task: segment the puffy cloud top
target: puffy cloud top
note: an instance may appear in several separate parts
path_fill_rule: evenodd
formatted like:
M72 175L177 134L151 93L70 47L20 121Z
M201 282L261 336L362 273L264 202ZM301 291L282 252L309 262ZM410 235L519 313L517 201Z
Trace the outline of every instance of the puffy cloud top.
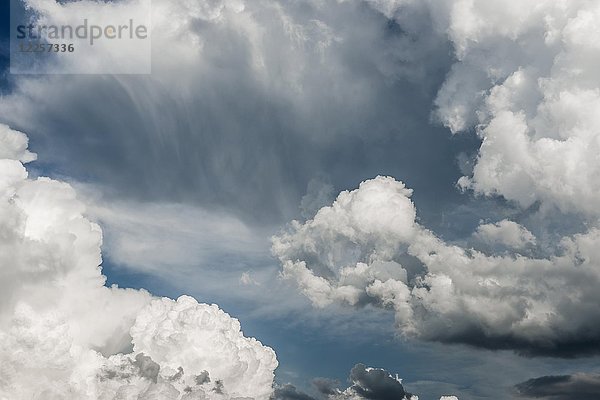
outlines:
M507 220L503 220L493 224L483 224L478 227L475 234L477 238L489 244L497 244L506 246L510 248L518 249L535 244L535 236L528 230L524 227L512 221Z
M513 254L487 255L475 250L447 243L415 221L415 210L409 199L410 191L401 183L389 178L379 177L363 183L354 191L341 193L332 206L321 209L311 221L293 223L288 231L274 238L273 251L281 260L284 277L295 280L303 292L319 307L335 301L356 305L368 302L395 309L399 328L406 335L434 341L465 343L490 348L514 349L524 353L569 356L598 350L600 331L590 322L598 318L600 299L595 288L600 284L598 272L600 231L593 227L586 233L564 238L556 250L559 254L543 258L531 258ZM480 227L478 235L514 246L533 241L533 236L520 225L501 220L497 225Z
M188 374L198 375L208 369L212 380L221 381L228 393L233 397L249 397L260 399L269 397L274 376L273 372L278 365L275 354L270 348L264 346L255 339L243 337L238 320L234 319L214 305L199 304L192 297L182 296L176 301L166 298L155 300L137 316L136 320L130 331L133 339L134 353L142 353L148 355L161 366L176 369L180 367Z
M391 278L406 282L406 271L392 260L403 244L412 241L417 231L415 222L416 212L410 197L412 193L404 184L388 177L379 177L374 180L363 182L358 190L341 193L331 206L320 209L313 219L304 224L293 222L291 232L275 237L273 243L273 252L280 257L284 264L284 277L294 277L315 305L324 306L334 299L346 301L351 304L357 304L364 299L364 286L376 279L386 281ZM327 279L337 279L340 284L334 288L328 284ZM309 273L305 266L308 262L311 268L316 274Z
M600 151L598 109L600 105L600 79L596 71L598 30L589 22L600 16L600 6L594 2L585 1L553 2L460 1L454 3L445 17L449 35L455 46L458 59L437 98L438 114L443 122L455 132L475 127L483 141L473 175L462 179L459 184L480 193L501 195L526 207L539 200L558 207L563 211L578 211L591 216L598 216L600 164L596 155Z
M84 217L85 207L76 197L75 191L67 184L46 178L30 180L22 163L35 159L27 150L27 137L2 125L0 132L0 203L0 340L3 344L0 354L0 399L88 400L107 399L174 400L247 398L269 399L277 361L274 352L257 341L243 336L239 323L214 305L198 304L194 299L184 296L177 300L155 299L147 292L104 286L105 280L100 268L102 235L101 228Z
M0 159L5 160L14 160L26 163L36 159L36 155L27 150L28 144L28 139L26 135L22 133L11 129L6 125L0 123Z
M476 130L482 142L473 173L460 179L459 186L486 195L500 195L527 207L539 200L565 212L576 211L592 217L599 217L600 183L597 177L600 170L598 133L600 129L599 110L600 104L600 78L597 73L599 32L594 22L600 15L600 5L596 2L581 0L566 1L442 0L415 1L411 0L371 0L370 4L389 17L401 21L414 9L425 8L434 22L434 29L452 43L456 60L437 94L434 115L454 133Z
M599 124L600 86L597 45L598 31L592 22L600 15L600 6L593 1L569 1L514 2L478 0L452 1L370 1L370 5L400 23L416 9L427 10L436 34L446 37L455 49L455 61L436 97L434 116L453 132L475 131L482 142L472 171L458 180L458 187L489 196L501 196L524 209L538 209L565 223L575 215L586 226L578 233L543 245L543 252L530 250L538 244L534 235L525 227L508 220L482 224L473 235L493 250L489 255L467 247L446 242L419 224L403 183L379 177L364 183L354 192L343 192L331 207L325 207L305 223L296 222L274 239L273 252L282 260L283 276L297 281L301 289L318 307L337 301L358 305L368 302L395 309L400 330L405 334L436 341L465 343L482 347L515 349L523 353L568 356L599 351L600 332L588 322L595 319L600 297L593 292L599 283L598 223L600 198Z

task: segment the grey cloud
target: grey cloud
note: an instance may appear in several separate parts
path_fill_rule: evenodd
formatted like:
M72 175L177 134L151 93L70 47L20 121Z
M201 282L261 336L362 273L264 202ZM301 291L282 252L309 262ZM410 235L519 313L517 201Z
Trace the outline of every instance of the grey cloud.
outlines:
M277 387L274 394L273 400L315 400L318 398L332 400L416 400L417 396L407 392L398 376L394 376L384 369L368 367L361 363L354 365L350 373L348 380L350 384L347 388L340 388L340 382L327 378L315 378L312 383L318 394L317 398L298 390L295 386L288 384ZM443 396L442 399L457 400L454 396Z
M479 244L433 233L435 226L425 223L426 219L413 219L415 207L407 207L406 199L390 198L370 184L382 178L363 182L364 192L342 192L332 207L323 207L311 221L291 224L290 230L275 238L273 249L283 265L283 275L296 280L301 290L320 308L334 301L360 306L375 299L383 307L394 307L399 328L404 335L446 343L459 343L491 349L512 349L521 354L569 357L596 355L600 350L600 329L592 323L598 318L598 213L598 122L595 116L599 107L597 64L597 45L594 21L600 13L598 5L575 0L563 6L551 1L538 6L515 1L383 1L369 2L396 21L415 9L428 8L437 30L444 33L453 45L455 60L436 97L434 116L454 133L475 131L483 141L473 164L467 152L456 161L465 175L458 180L457 187L485 196L503 198L520 208L531 229L505 217L479 226L473 236ZM412 280L399 257L404 254L415 256L425 267ZM397 190L411 196L401 183Z
M207 383L211 381L209 375L210 374L206 371L202 371L199 375L197 375L195 379L196 383L196 384L201 385Z
M587 373L572 374L574 375L545 376L528 380L515 386L515 390L517 395L522 398L531 398L547 400L595 400L600 398L600 375Z
M438 197L432 209L439 209L439 197L458 200L452 184L460 174L458 168L439 168L436 165L451 165L456 152L477 147L477 140L450 137L442 127L431 127L428 116L438 86L442 82L452 60L447 39L434 33L426 10L415 10L402 19L390 20L361 2L248 1L242 13L246 24L225 12L218 21L204 18L196 9L178 28L178 36L169 36L156 21L158 32L153 38L155 58L152 77L46 77L41 79L20 78L13 93L0 101L0 118L28 131L36 145L48 149L38 165L56 172L68 173L72 178L100 184L108 194L142 201L196 203L210 208L226 208L247 219L278 223L298 213L298 206L310 180L324 173L337 191L357 181L383 172L409 180L423 194L441 190L447 195ZM187 6L169 1L169 11L185 14ZM203 44L192 53L192 36ZM184 45L186 54L169 54ZM34 111L28 105L39 104Z
M309 181L307 188L306 193L302 198L300 203L301 215L306 219L310 218L322 207L328 204L335 198L334 187L330 184L317 179L313 179Z
M397 377L393 377L390 373L382 369L368 368L363 364L357 364L352 368L349 379L353 383L347 391L353 391L361 397L365 399L378 400L385 400L410 399L413 395L406 392L401 382Z
M339 387L340 383L339 381L328 378L319 377L312 380L312 384L319 393L326 395L330 395L335 394Z
M152 360L152 358L144 355L145 354L141 353L136 355L134 363L139 369L139 375L148 379L156 383L160 370L160 365Z
M273 397L272 395L272 400L315 400L315 398L299 390L294 386L290 384L286 384L279 386L275 387Z
M445 343L458 343L490 349L510 349L527 356L546 355L565 358L597 354L600 349L600 331L596 323L599 301L597 267L599 254L600 230L593 227L583 233L563 237L554 244L555 253L539 257L519 255L513 252L488 255L479 251L445 241L421 224L411 197L413 192L402 183L388 177L379 177L363 182L356 190L342 192L332 204L322 208L310 221L292 223L288 230L273 238L273 252L281 260L283 277L296 281L302 293L318 308L338 303L359 307L367 302L395 310L397 327L404 336ZM534 236L523 227L511 221L502 221L495 225L487 225L487 238L516 247L533 242ZM407 269L403 266L414 257L420 265Z

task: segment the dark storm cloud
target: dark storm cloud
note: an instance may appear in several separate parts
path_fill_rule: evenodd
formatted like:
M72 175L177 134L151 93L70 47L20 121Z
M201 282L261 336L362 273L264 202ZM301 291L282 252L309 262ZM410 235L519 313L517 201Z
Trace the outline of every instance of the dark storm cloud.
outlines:
M547 376L531 379L515 386L515 390L518 396L522 398L531 398L549 400L596 400L600 398L600 375L596 374L579 373L573 375Z
M590 327L569 337L559 340L552 341L536 340L536 338L524 338L513 335L494 335L484 331L481 327L473 325L458 332L446 335L439 335L428 339L448 344L462 344L477 348L483 348L493 350L513 350L518 354L527 357L547 356L561 358L591 357L600 353L600 340L597 336L597 332Z
M350 380L354 384L349 388L365 399L378 400L395 400L399 399L410 398L412 395L404 390L404 387L398 379L393 377L390 373L382 369L367 368L364 364L357 364L352 369L350 375Z
M312 382L312 384L319 394L319 398L335 400L351 399L380 400L402 400L411 398L412 394L406 392L399 378L393 376L387 371L383 369L373 368L366 367L364 364L358 363L352 369L349 377L350 387L343 389L339 389L340 382L327 378L315 378ZM290 384L278 386L275 390L273 400L314 400L314 397L298 390L296 387Z

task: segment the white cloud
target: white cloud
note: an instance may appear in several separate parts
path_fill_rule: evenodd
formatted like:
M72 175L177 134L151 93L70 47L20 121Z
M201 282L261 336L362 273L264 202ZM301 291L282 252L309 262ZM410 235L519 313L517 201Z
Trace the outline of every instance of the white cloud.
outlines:
M526 207L539 200L558 207L564 212L577 211L597 218L600 188L597 177L600 167L598 159L600 123L597 116L600 100L596 45L599 33L592 21L600 15L598 3L586 1L554 2L461 1L454 4L451 13L446 16L449 37L454 44L458 60L437 97L438 114L444 123L454 131L476 128L483 141L473 175L462 179L460 185L488 195L501 195Z
M170 368L175 371L181 366L186 374L198 375L207 369L213 381L222 381L225 389L231 397L249 397L257 399L266 399L271 394L275 368L278 366L274 351L254 339L244 337L238 321L222 311L215 305L198 304L193 298L184 296L175 301L166 298L154 300L146 309L139 314L131 330L135 353L144 353L160 364L164 368Z
M363 182L359 190L341 193L333 204L318 211L314 218L303 225L293 221L291 233L274 238L273 251L283 262L283 275L299 282L301 288L317 306L324 306L336 299L343 300L351 304L357 304L364 295L364 285L375 280L386 280L391 278L406 282L406 270L391 260L403 244L412 240L417 233L415 221L416 212L410 198L412 191L391 178L380 177L375 180ZM339 279L339 285L331 287L327 278L336 275Z
M374 301L396 310L398 325L404 334L445 342L460 342L491 348L510 348L533 354L571 355L595 349L600 339L600 331L589 326L600 300L593 290L600 283L595 267L600 260L600 255L595 249L599 241L597 221L600 201L600 151L598 109L600 102L597 42L598 30L593 22L600 13L600 5L587 1L556 2L488 1L370 1L369 4L400 23L416 9L428 9L436 33L447 37L454 46L456 60L435 99L435 116L455 133L474 129L482 141L472 173L459 179L458 186L487 196L502 196L525 209L541 202L544 212L559 209L552 217L567 222L567 212L585 221L587 231L563 238L559 243L544 243L546 253L535 258L515 254L489 255L445 242L418 223L404 185L381 177L362 183L358 190L342 193L331 207L324 207L307 223L293 222L291 228L274 239L273 251L281 259L284 276L295 280L317 307L338 301L354 305ZM480 225L474 237L490 245L522 251L537 240L527 228L505 219L497 223ZM415 258L422 264L423 271L406 271ZM389 276L382 276L380 264L394 265Z
M25 163L33 161L36 159L36 155L27 150L28 144L28 139L26 135L22 133L11 129L6 125L0 123L0 159L17 160Z
M261 284L255 280L252 275L251 271L246 271L241 274L240 279L240 283L243 285L255 285L259 286Z
M155 2L155 74L147 80L116 78L18 80L14 94L0 101L0 115L42 132L63 131L97 140L105 130L110 154L110 135L127 138L114 147L128 157L135 152L143 154L131 175L136 181L149 181L144 189L153 194L157 181L172 191L171 183L182 176L185 188L209 188L202 194L214 202L239 200L234 194L264 191L252 177L269 175L276 189L292 175L281 169L286 164L269 155L277 149L267 145L290 127L264 113L269 126L276 125L273 136L249 136L245 118L227 118L230 109L250 107L231 100L247 97L257 101L248 114L269 109L258 94L299 111L290 118L311 141L325 141L344 136L388 83L397 83L398 76L422 78L431 70L431 48L445 50L436 37L418 35L431 28L412 12L428 5L437 34L453 41L457 60L436 98L437 117L454 132L476 128L483 141L473 174L460 179L459 185L485 195L501 195L526 207L540 201L565 211L578 211L591 217L589 232L565 238L547 258L484 254L448 243L418 224L409 188L383 177L364 183L358 191L344 192L332 206L324 208L310 222L298 223L275 241L274 251L282 259L284 276L294 279L317 306L339 301L356 305L372 303L395 309L401 331L421 338L551 354L571 355L598 345L598 328L590 323L598 318L597 273L599 234L594 220L598 215L598 85L595 17L599 9L593 2L417 1L373 1L369 2L410 32L408 41L417 45L382 46L384 51L364 51L382 43L379 25L361 24L353 13L343 14L354 35L340 28L323 7L323 20L306 21L278 3L260 2ZM94 348L111 355L129 343L127 328L150 299L147 293L104 288L98 269L100 230L82 218L83 208L67 185L44 179L29 182L21 162L33 157L24 151L22 137L13 133L17 145L5 145L9 160L2 160L0 194L9 206L1 212L3 241L0 245L1 263L13 262L17 272L2 276L2 299L8 310L21 307L17 300L27 298L36 316L57 308L61 314L48 326L71 331L73 345L57 343L56 348ZM112 103L93 115L108 125L62 112L76 105L89 112L109 97ZM132 264L153 247L135 248L135 240L123 240L120 255ZM46 318L32 317L25 306L8 326L22 320L34 343L41 328L28 326ZM515 243L512 230L482 227L484 237ZM360 60L368 74L352 71L346 57L363 52L370 55ZM132 183L105 164L99 163L110 178L126 188ZM240 179L223 179L220 173L224 170L252 171ZM267 188L276 208L287 202L286 194ZM135 360L132 354L108 368L130 370ZM239 155L256 145L262 156L251 159ZM242 200L251 211L263 198L249 196ZM97 314L87 312L98 298L105 307ZM174 231L189 240L185 224L176 224ZM204 154L200 148L207 138L217 144ZM185 131L177 141L164 139L173 132ZM312 163L307 150L298 156L306 165ZM218 171L218 183L203 172ZM109 320L96 332L94 320ZM148 226L141 216L131 226ZM253 137L238 148L230 143ZM175 159L181 162L167 172L166 166ZM221 196L210 197L215 186L222 190ZM224 132L241 132L240 136L218 136ZM64 291L64 287L80 287L82 292ZM519 238L527 241L529 236L518 228ZM176 249L156 255L174 257ZM379 75L385 84L366 77ZM156 152L164 155L159 162L152 158ZM143 232L149 243L157 237ZM193 170L193 180L181 171ZM70 124L47 125L66 119ZM218 114L219 124L209 116ZM187 130L182 125L202 128Z
M435 103L435 116L454 132L475 130L483 141L473 173L459 180L460 186L484 195L501 195L526 207L539 200L564 212L579 212L591 217L598 217L600 162L596 156L600 150L598 141L600 96L600 78L597 72L599 30L594 22L600 15L600 5L596 2L581 0L562 2L547 0L537 1L471 0L430 0L423 2L390 0L369 2L385 14L399 21L416 8L426 7L434 22L434 29L453 43L456 60L439 91Z
M171 271L202 267L206 269L219 267L223 264L229 264L232 268L249 260L259 258L266 259L268 254L268 234L246 224L234 216L227 213L181 204L155 203L113 202L98 196L97 188L83 187L83 191L88 193L88 214L102 225L106 236L107 253L112 261L137 271L159 273L167 268Z
M478 251L446 243L417 222L415 210L410 198L411 192L404 184L385 177L363 182L355 191L341 193L332 206L321 209L313 219L305 223L293 222L288 231L273 239L273 251L283 265L283 276L296 281L303 292L319 307L338 302L354 305L367 302L393 308L396 312L397 325L403 334L429 340L464 343L491 348L508 348L531 354L571 355L592 350L600 338L600 331L590 324L598 315L600 299L595 290L600 281L595 267L599 261L600 230L592 228L586 233L564 238L554 250L558 255L541 258L530 258L519 255L486 255ZM512 240L533 240L523 228L508 223L492 227L485 239L497 239L506 244ZM405 266L411 260L418 260L423 269L409 279Z
M0 177L0 266L0 339L4 345L0 351L0 399L110 399L135 397L141 399L188 399L249 397L267 400L272 390L273 374L277 364L274 352L257 341L243 336L239 323L214 305L199 304L188 296L177 300L155 299L147 292L104 286L105 279L100 268L102 233L100 227L85 218L86 206L77 199L74 189L67 184L46 178L28 179L23 162L35 158L26 149L27 140L24 134L2 127L0 145L1 162ZM210 376L211 381L204 379L199 384L197 376Z
M478 226L474 236L478 239L488 244L496 244L503 245L510 248L517 249L521 249L527 246L535 244L535 237L529 230L513 221L503 220L495 223L482 224Z
M188 297L182 297L176 301L164 298L153 300L151 304L141 310L132 329L134 352L127 354L119 353L106 358L97 352L76 344L70 335L72 322L64 320L55 312L40 314L22 303L16 310L9 330L0 331L0 337L5 345L0 351L2 380L0 384L0 399L83 399L166 399L171 400L251 398L268 399L272 390L273 371L277 364L274 352L253 339L244 338L239 328L239 323L214 306L200 304Z
M17 51L11 55L11 73L18 74L151 74L151 0L143 0L104 2L87 1L65 2L58 2L54 0L18 0L11 3L12 8L17 9L21 3L32 15L20 15L13 10L13 23L28 26L33 23L34 33L39 28L44 36L46 31L48 41L69 51L58 51L45 58L42 53L34 63L29 55ZM25 42L13 37L14 42L20 44ZM74 30L74 35L69 29L63 30L65 26ZM52 36L52 26L57 28Z

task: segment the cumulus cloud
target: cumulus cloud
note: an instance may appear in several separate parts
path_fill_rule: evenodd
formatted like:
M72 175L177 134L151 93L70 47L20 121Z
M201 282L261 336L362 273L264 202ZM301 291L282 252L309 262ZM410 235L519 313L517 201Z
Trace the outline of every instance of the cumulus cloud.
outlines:
M469 0L386 1L372 0L370 4L393 19L400 20L415 9L426 8L433 21L433 29L453 43L455 60L435 99L434 117L455 133L475 131L482 141L473 171L459 180L460 187L485 195L500 195L526 208L538 201L566 212L576 211L587 216L598 217L599 185L597 177L600 166L597 158L599 122L597 116L600 103L600 79L596 73L598 60L598 30L593 22L600 14L600 7L597 3L584 0L557 2L548 0L538 2Z
M527 257L517 254L487 254L446 242L418 222L414 205L410 199L413 192L402 183L388 177L378 177L361 183L358 189L341 193L332 205L320 209L314 218L303 223L293 222L288 230L273 238L273 251L282 263L284 277L296 281L304 294L319 308L337 301L355 306L370 303L395 310L398 328L406 336L451 343L463 343L495 349L514 349L522 353L570 356L598 351L600 332L592 322L597 319L600 300L596 289L600 283L596 267L600 261L598 247L600 232L594 227L585 233L563 238L556 250L557 254L542 258ZM505 239L506 229L495 227L492 232L502 231L500 238ZM521 228L508 223L509 229L524 233Z
M393 375L384 369L368 367L359 363L354 366L351 371L348 379L350 383L348 387L343 389L339 388L339 382L324 378L317 378L313 380L313 385L319 394L318 398L334 400L418 400L418 396L408 393L403 386L402 381L397 374ZM313 400L316 398L297 390L293 385L287 384L275 389L273 400ZM459 400L454 396L442 396L439 400Z
M487 244L499 244L514 249L520 249L535 244L535 237L529 230L513 221L503 220L495 223L482 224L478 226L474 235L476 238Z
M86 209L68 184L46 178L29 179L23 163L36 159L27 149L27 136L4 126L0 126L0 200L2 204L0 215L0 340L3 344L0 354L0 399L203 399L240 397L266 399L270 396L277 360L273 351L254 339L243 337L239 323L214 305L200 304L185 295L177 300L153 298L148 292L104 286L105 280L100 268L102 233L100 227L85 218Z
M349 379L352 385L343 391L338 390L337 392L329 396L332 399L364 399L389 400L393 399L412 400L418 400L417 397L405 391L401 381L397 375L393 376L388 372L382 369L366 367L364 364L357 364L352 369L350 373Z
M250 397L258 399L267 398L271 393L271 388L277 363L274 352L255 339L243 337L239 322L214 305L199 304L191 297L184 296L175 301L166 298L155 300L138 316L130 331L133 339L134 352L146 354L162 366L176 371L181 366L186 373L198 376L207 370L212 380L222 382L224 389L233 397ZM173 351L179 348L183 351Z
M600 5L587 1L554 2L458 1L428 2L439 24L453 44L457 60L438 94L436 115L455 133L475 128L482 141L478 159L471 176L466 176L459 181L460 186L485 195L501 195L526 207L539 200L566 212L577 211L592 217L598 217L599 188L598 133L600 127L597 116L600 103L599 78L596 72L598 29L592 22L600 15Z
M28 144L28 139L26 135L20 132L11 129L6 125L0 123L0 159L7 160L16 160L24 163L33 161L38 157L33 153L32 153L27 150Z
M436 187L420 160L445 161L446 147L439 132L421 123L437 90L434 116L453 132L476 131L482 143L474 165L458 182L460 187L482 195L501 196L525 208L537 203L585 215L588 231L566 237L546 255L486 254L443 240L420 223L407 186L390 178L377 178L339 196L332 206L321 208L309 222L297 223L274 241L274 251L283 264L283 275L294 280L317 307L340 301L354 305L374 304L395 310L399 328L407 336L494 348L509 348L532 354L571 355L598 350L599 328L591 322L597 320L598 208L598 92L596 18L599 6L589 1L553 2L370 0L371 11L362 2L316 1L295 8L293 2L241 1L155 2L153 77L20 78L12 94L0 99L0 116L47 142L51 161L87 174L132 198L186 201L227 208L252 217L275 218L296 211L300 194L319 169L330 169L341 183L386 171L412 170L414 180ZM2 274L3 323L24 333L5 333L35 343L41 329L63 340L46 348L79 348L56 362L79 365L79 357L91 357L110 371L126 370L123 376L139 375L139 382L161 383L161 371L184 376L174 365L155 372L156 355L125 355L121 361L94 357L118 353L132 343L129 330L154 299L147 293L104 287L100 270L100 229L83 218L84 208L68 185L47 179L29 180L21 163L32 160L21 135L1 133L2 157L0 195L7 206L2 212L1 264L13 266ZM501 221L480 227L479 238L515 248L520 242L534 243L525 228ZM29 6L46 11L47 22L70 11L71 3L28 0ZM305 216L312 215L331 192L325 187L310 189L302 205ZM202 371L197 375L213 396L228 392L226 381ZM434 167L447 179L455 179L450 168ZM448 40L455 49L453 65L449 66ZM330 160L332 154L343 154L345 163ZM94 320L108 321L96 330ZM100 301L101 311L88 312ZM122 254L137 255L128 248Z
M482 141L474 164L458 182L459 187L485 196L501 196L525 210L536 208L567 225L573 214L586 226L576 234L549 233L562 239L543 244L543 251L520 255L538 242L529 229L507 219L480 225L472 236L489 247L491 255L445 240L421 225L404 183L381 177L363 182L357 190L341 193L331 206L324 207L305 223L293 222L289 230L274 238L273 251L282 261L283 276L294 280L317 307L340 301L356 306L371 302L395 310L399 329L404 335L445 342L464 343L482 347L514 349L522 353L570 356L598 351L600 332L588 322L598 317L596 311L600 298L593 293L598 284L598 227L599 179L597 106L600 102L596 44L598 32L592 22L600 11L598 4L586 1L561 2L449 1L371 1L367 3L397 22L416 10L427 10L434 33L445 37L453 44L455 60L434 101L434 117L455 133L475 131Z
M590 400L597 399L600 394L600 375L587 373L578 373L573 375L547 376L531 379L515 386L516 393L521 398L531 398L551 400Z

